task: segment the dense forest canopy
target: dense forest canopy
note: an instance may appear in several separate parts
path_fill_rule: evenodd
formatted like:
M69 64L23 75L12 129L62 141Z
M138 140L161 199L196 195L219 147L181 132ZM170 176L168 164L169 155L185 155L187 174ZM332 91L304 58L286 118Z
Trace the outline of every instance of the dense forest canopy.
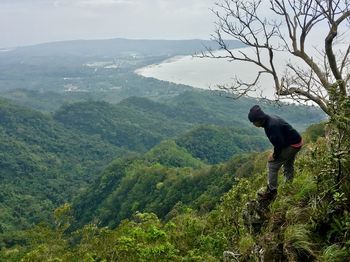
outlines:
M54 208L76 196L99 176L99 172L111 161L121 156L145 153L165 139L174 139L178 147L205 163L217 163L227 160L236 154L266 149L268 145L261 132L240 128L247 125L246 119L232 117L233 113L244 105L248 110L250 101L220 103L227 99L204 92L191 91L180 96L198 102L182 104L184 99L177 96L163 104L144 98L131 97L115 105L104 102L82 102L64 105L54 115L49 115L17 105L9 100L1 100L0 108L1 124L1 157L2 199L2 228L6 231L29 227L33 224L49 218ZM310 114L317 123L323 116L318 112L310 109ZM292 117L305 111L293 106L293 112L284 112ZM166 145L157 150L166 159ZM298 121L294 124L302 128L303 123ZM228 128L233 125L240 126L235 128ZM280 110L271 106L271 110ZM203 143L203 135L207 136ZM44 207L37 203L45 203ZM223 145L229 140L230 144ZM223 116L222 111L227 112Z
M186 47L180 42L130 41L118 39L104 42L84 42L86 49L79 49L81 42L47 44L20 49L1 55L0 64L0 124L0 261L221 261L224 250L229 255L238 255L240 260L247 261L260 259L286 261L344 261L349 255L349 194L348 125L347 100L343 100L338 114L330 119L318 108L299 105L275 104L253 98L229 99L221 92L197 90L190 87L136 76L134 69L161 61L170 55L190 53L198 41L186 42ZM254 199L259 188L266 183L266 159L270 145L263 131L252 127L247 118L248 109L258 102L266 113L280 115L301 132L306 143L296 163L296 180L291 184L283 185L275 202L271 205L264 221L247 219L247 204Z

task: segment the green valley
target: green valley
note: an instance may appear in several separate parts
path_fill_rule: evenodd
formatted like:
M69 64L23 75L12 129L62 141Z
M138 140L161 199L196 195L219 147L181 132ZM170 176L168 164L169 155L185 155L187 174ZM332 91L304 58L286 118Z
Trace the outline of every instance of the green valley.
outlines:
M20 106L6 100L1 101L1 146L2 150L1 167L3 194L2 206L3 214L1 222L4 231L29 227L33 224L49 218L54 208L76 196L93 181L99 177L98 173L111 161L123 155L133 155L146 152L166 139L174 139L178 146L204 163L217 163L228 159L236 154L266 149L268 145L261 132L255 129L247 129L248 124L246 119L231 117L235 111L243 106L248 110L250 100L234 101L202 91L192 91L160 103L144 98L132 97L113 105L105 102L82 102L65 105L52 115L45 114ZM320 112L311 110L308 115L318 121L322 118ZM292 114L301 114L305 108L293 107ZM178 103L184 99L193 100L186 105ZM42 207L36 204L44 199L46 204ZM270 107L271 111L279 108ZM236 125L240 127L231 128Z
M172 41L111 39L107 40L58 42L20 48L0 54L0 261L221 261L225 255L233 261L278 261L346 261L350 249L349 180L349 162L347 151L333 152L330 146L329 134L336 123L340 130L349 130L347 113L329 122L325 114L317 107L298 104L286 104L245 97L234 99L219 91L202 90L136 75L135 70L144 66L158 63L176 55L187 55L202 51L203 44L215 50L218 46L212 41L189 40ZM267 114L281 116L294 126L303 136L305 144L298 156L295 167L296 175L293 183L285 184L281 181L276 200L269 206L264 217L257 217L254 203L258 190L266 184L266 161L272 147L262 129L255 128L247 117L250 107L258 103ZM233 48L243 46L236 41L228 41ZM339 148L347 147L348 140L344 139ZM349 105L345 98L344 108Z

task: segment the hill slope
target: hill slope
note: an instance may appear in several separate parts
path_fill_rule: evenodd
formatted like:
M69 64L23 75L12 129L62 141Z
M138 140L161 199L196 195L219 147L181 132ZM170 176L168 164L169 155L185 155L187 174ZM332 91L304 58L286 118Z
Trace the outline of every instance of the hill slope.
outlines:
M1 127L1 171L3 196L1 204L3 209L2 223L4 228L26 227L48 217L52 208L65 201L69 200L96 177L97 173L110 161L130 151L145 152L165 139L178 137L177 143L188 150L193 156L212 163L227 159L236 153L267 148L266 140L261 130L253 129L242 131L241 127L248 126L247 119L233 113L248 110L251 104L250 100L231 101L208 93L199 91L186 93L158 103L145 98L131 97L115 105L102 102L85 102L65 105L52 117L14 104L1 99L0 109ZM319 119L323 116L319 112L300 107L290 107L287 117L304 114L309 119ZM243 133L249 134L248 142L241 144L235 138L244 138ZM195 128L199 124L219 125L208 128ZM204 151L202 155L197 154L200 150ZM276 110L267 106L266 110ZM213 135L213 139L209 139L208 134ZM45 203L44 208L37 203ZM14 206L19 206L16 212ZM238 125L240 128L231 128ZM219 140L226 141L220 144ZM43 210L37 212L31 210Z
M5 100L0 100L0 173L1 183L0 187L2 216L1 221L2 227L9 230L13 227L18 229L48 218L53 208L70 198L89 183L100 169L114 158L126 153L126 151L103 141L97 137L74 133L55 121L51 117L35 111L15 105Z
M213 164L229 160L234 155L241 154L245 152L262 151L268 148L269 144L267 140L261 136L260 130L244 128L234 128L214 126L213 125L209 126L202 125L202 126L197 127L176 139L176 143L190 152L194 156L208 163Z
M266 139L261 130L252 128L246 117L246 113L254 100L245 99L234 101L217 96L209 92L192 91L160 101L154 101L144 98L131 97L117 104L113 105L103 102L85 102L65 105L52 117L4 100L0 104L0 139L1 169L0 174L2 179L0 201L2 215L0 219L2 231L10 233L17 229L27 228L41 221L52 221L52 210L63 202L70 201L92 182L109 161L129 154L129 150L144 153L165 139L176 139L178 145L171 146L169 151L191 153L193 157L212 163L227 159L237 153L266 148ZM188 187L185 180L189 179L191 185L195 186L197 176L191 177L185 167L178 173L183 174L175 184L171 194L159 184L160 190L165 194L161 197L173 194L174 198L168 196L164 201L164 209L158 204L154 205L146 203L139 194L139 203L128 209L133 201L132 197L127 199L118 220L129 217L131 210L143 208L157 212L162 216L167 216L177 200L186 203L199 199L196 205L205 210L211 209L231 180L224 176L221 188L211 182L216 173L208 170L208 184L204 183L197 192ZM134 171L138 174L144 172L160 182L155 174L161 174L168 180L178 172L166 165L167 161L181 169L185 160L175 160L164 153L164 159L156 158L162 163L160 167L144 164ZM311 121L317 121L324 116L311 108L291 106L282 115L295 120L300 115ZM136 194L138 187L143 189L143 182L135 175L129 177L136 188L130 191ZM104 223L109 224L114 211L105 212ZM263 105L267 112L281 111L270 105ZM176 195L180 187L188 188L184 196ZM302 118L292 124L300 127L306 119ZM245 138L248 142L241 144L236 138ZM198 125L215 125L208 128L197 128ZM154 202L158 198L154 194L149 201ZM104 207L105 202L97 204L96 208ZM204 155L198 155L199 149L205 150ZM240 129L249 126L249 131ZM164 147L157 152L166 152ZM203 191L211 192L208 197ZM214 135L211 140L207 134ZM242 133L250 135L245 137Z
M208 168L203 166L195 170L188 168L186 181L190 183L195 181L193 197L202 189L210 189L216 186L223 188L219 181L227 174L231 184L214 209L202 210L193 203L179 203L173 207L166 220L161 220L153 213L134 212L133 218L122 221L117 227L99 227L95 224L89 224L74 232L67 231L68 226L74 226L71 207L66 204L55 211L56 225L54 229L41 225L23 235L24 239L36 239L31 245L5 249L0 252L0 258L7 259L44 260L48 258L67 260L82 260L87 258L103 260L142 261L222 261L223 256L241 261L347 261L349 254L349 208L348 191L340 196L336 191L330 191L334 184L334 179L326 168L330 160L324 155L328 153L325 138L318 138L316 143L310 142L322 132L322 125L309 130L305 136L308 142L300 153L296 163L296 175L293 182L279 187L277 198L266 212L264 218L247 216L250 201L255 198L256 192L266 182L266 153L232 159L227 163L210 167L209 172L214 180L208 179ZM188 196L188 189L176 186L182 175L186 175L186 169L176 169L177 173L161 165L143 167L146 173L139 172L138 176L147 178L142 182L133 178L123 183L129 187L112 192L108 209L99 209L96 215L102 215L123 203L114 199L123 191L136 190L134 196L144 191L144 198L135 198L134 201L154 200L153 205L146 206L143 211L154 211L158 204L167 198L155 197L163 195L155 192L165 187L178 189L171 194L178 192L179 198ZM132 177L137 174L131 159L113 163L101 178L100 184L110 188L107 184L117 177L121 167ZM204 190L200 198L203 204L208 203L213 195L210 190ZM172 174L171 184L165 185ZM185 162L184 165L192 165L193 161ZM163 185L157 178L165 179ZM115 212L110 221L120 213ZM162 146L174 147L174 143Z
M252 105L259 101L249 99L231 100L211 92L191 90L164 100L154 101L146 98L138 97L130 97L117 104L113 105L103 102L95 102L91 101L65 105L58 110L54 115L55 119L61 122L67 127L85 132L91 134L98 134L118 145L134 147L134 142L129 140L119 141L117 137L119 132L121 138L130 131L130 137L134 137L134 133L144 134L144 138L150 137L150 139L159 140L178 135L198 125L207 124L239 129L244 128L254 129L247 119L247 113ZM304 130L309 124L318 122L325 117L319 110L310 107L290 105L283 108L269 104L261 103L265 111L270 114L277 114L286 119L295 127L300 131ZM262 130L247 131L247 134L264 136ZM150 149L154 145L151 141L146 149Z

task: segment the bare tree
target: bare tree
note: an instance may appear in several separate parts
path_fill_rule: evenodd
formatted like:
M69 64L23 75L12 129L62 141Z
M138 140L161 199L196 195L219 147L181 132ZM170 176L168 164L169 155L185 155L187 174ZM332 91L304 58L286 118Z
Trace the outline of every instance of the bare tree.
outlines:
M350 5L349 0L272 0L268 1L256 0L220 0L213 11L217 17L217 28L214 38L225 51L225 55L219 55L210 51L205 56L209 57L229 59L253 64L259 67L260 71L256 75L255 80L249 83L236 78L235 82L229 86L221 86L221 88L231 92L238 96L244 95L254 88L263 74L272 76L275 92L278 98L291 98L298 101L313 101L327 114L332 117L338 112L344 100L349 99L349 87L350 73L349 62L350 45L345 38L345 33L349 29ZM301 66L292 62L286 64L285 69L281 72L276 69L276 52L287 52L293 57L297 57L302 62ZM311 53L307 47L308 46L312 32L327 29L323 39L316 40L322 43L323 48L317 50L317 54ZM253 54L242 49L237 53L227 45L224 39L232 38L237 40L254 50ZM273 15L266 17L262 11L268 2L270 11Z

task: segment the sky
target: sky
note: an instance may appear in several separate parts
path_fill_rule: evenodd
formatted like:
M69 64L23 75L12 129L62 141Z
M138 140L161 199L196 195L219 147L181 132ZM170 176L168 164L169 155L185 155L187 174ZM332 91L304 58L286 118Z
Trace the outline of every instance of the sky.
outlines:
M0 48L6 48L56 41L80 39L105 39L118 37L136 39L209 39L215 28L215 16L210 10L217 0L0 0Z

